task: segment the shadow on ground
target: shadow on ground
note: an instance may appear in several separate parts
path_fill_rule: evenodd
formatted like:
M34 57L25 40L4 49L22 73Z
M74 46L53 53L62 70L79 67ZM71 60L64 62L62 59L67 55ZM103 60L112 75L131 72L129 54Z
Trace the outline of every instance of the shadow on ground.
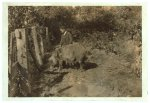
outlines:
M95 63L90 62L86 62L84 67L85 69L85 70L97 68L95 67L99 66Z

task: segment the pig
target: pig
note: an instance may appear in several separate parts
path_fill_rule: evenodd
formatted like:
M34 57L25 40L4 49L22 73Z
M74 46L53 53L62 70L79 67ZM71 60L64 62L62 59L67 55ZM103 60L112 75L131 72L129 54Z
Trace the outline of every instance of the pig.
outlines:
M66 45L63 46L56 49L55 50L52 54L50 58L49 57L49 62L51 62L51 64L53 67L58 66L59 66L59 69L63 68L65 66L76 66L74 65L79 64L80 67L83 71L83 67L85 64L86 59L87 61L88 54L91 53L87 50L86 49L86 48L79 43L74 42L74 43Z
M74 42L74 43L67 45L63 46L61 49L61 57L60 55L61 59L61 62L65 62L66 65L70 65L71 66L72 65L79 64L80 68L83 69L83 67L87 58L88 50L87 52L86 48L79 43Z
M60 62L60 49L55 49L54 53L53 51L52 54L48 60L50 64L50 66L54 68L54 67L58 66L61 67L59 66Z

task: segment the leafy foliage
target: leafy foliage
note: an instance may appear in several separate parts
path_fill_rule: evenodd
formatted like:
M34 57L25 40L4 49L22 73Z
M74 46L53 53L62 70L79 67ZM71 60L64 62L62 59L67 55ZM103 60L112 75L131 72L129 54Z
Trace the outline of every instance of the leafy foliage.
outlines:
M66 27L66 29L70 30L75 38L75 40L82 39L85 37L90 37L90 35L94 35L93 33L98 31L101 32L105 32L108 37L112 36L111 32L123 32L127 35L131 35L137 31L139 28L141 31L141 7L137 6L131 7L133 6L126 6L116 7L104 6L106 7L100 6L94 6L96 7L90 6L81 6L83 7L78 6L74 7L68 6L10 6L8 9L8 14L9 26L8 24L9 29L9 33L13 31L18 28L33 26L37 25L49 27L50 39L52 35L54 38L52 42L56 42L57 44L60 40L60 35L61 35L59 30L60 26L62 26Z

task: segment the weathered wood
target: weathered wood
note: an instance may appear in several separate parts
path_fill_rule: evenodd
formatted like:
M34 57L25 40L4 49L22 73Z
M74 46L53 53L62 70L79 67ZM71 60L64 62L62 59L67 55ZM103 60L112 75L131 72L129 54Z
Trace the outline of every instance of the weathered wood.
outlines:
M36 58L40 66L44 64L43 63L41 55L41 51L39 46L39 42L41 42L37 40L42 38L38 37L37 30L37 28L36 27L32 27L32 31L31 29L32 32L31 33L32 35L35 48L35 52Z
M9 58L9 62L8 60L9 64L9 71L8 69L9 74L11 74L12 62L12 56L13 52L12 54L13 50L13 43L14 33L13 31L10 35L10 39L9 50L9 56L8 54Z
M10 52L12 52L11 65L12 63L11 68L11 78L10 82L11 81L10 85L9 96L13 96L11 97L18 96L29 96L31 93L31 83L29 78L30 74L28 69L29 69L28 61L29 61L27 57L28 57L28 49L27 49L28 47L27 42L28 44L27 36L28 34L27 29L16 29L15 32L15 38L14 36L11 42L12 43L14 44L11 44L12 51Z
M9 62L8 66L9 64L8 72L10 75L12 70L12 66L17 60L17 48L16 43L15 32L12 32L10 35L10 40L9 44L10 42L9 47L9 55L8 55L9 57L8 64Z
M16 29L15 32L16 39L17 49L17 59L19 63L23 68L27 69L28 68L27 61L27 46L26 42L27 44L26 30L24 29Z
M34 81L37 75L36 74L38 73L38 69L43 65L43 61L42 60L46 51L47 51L48 47L47 43L49 42L47 38L48 34L48 28L42 27L33 27L31 28L16 29L14 33L11 34L10 40L10 44L9 49L10 47L9 54L9 73L11 78L10 81L10 85L9 96L28 96L33 93L32 92L33 88L31 87L34 85Z
M45 52L48 52L50 50L51 46L51 45L48 32L48 27L46 27L46 42L45 46L46 48Z

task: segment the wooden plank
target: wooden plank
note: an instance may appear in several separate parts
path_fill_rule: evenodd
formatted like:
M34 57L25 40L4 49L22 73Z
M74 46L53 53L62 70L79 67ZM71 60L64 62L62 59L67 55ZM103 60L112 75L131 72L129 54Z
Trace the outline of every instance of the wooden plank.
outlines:
M17 49L17 60L22 67L26 69L28 68L27 61L27 51L26 53L27 49L26 45L27 47L26 42L26 38L25 31L26 33L25 29L16 29L15 32L16 39Z
M48 27L46 27L46 41L47 43L46 48L46 52L50 50L51 45L48 32Z
M9 74L11 74L12 62L12 57L13 53L12 55L13 49L13 43L14 33L13 31L10 35L10 39L9 52L9 69L8 67L9 71L8 69Z
M41 56L41 51L39 45L39 41L37 40L38 38L37 31L37 27L32 27L31 34L33 38L35 49L35 53L37 61L39 65L39 66L43 65L42 57Z

